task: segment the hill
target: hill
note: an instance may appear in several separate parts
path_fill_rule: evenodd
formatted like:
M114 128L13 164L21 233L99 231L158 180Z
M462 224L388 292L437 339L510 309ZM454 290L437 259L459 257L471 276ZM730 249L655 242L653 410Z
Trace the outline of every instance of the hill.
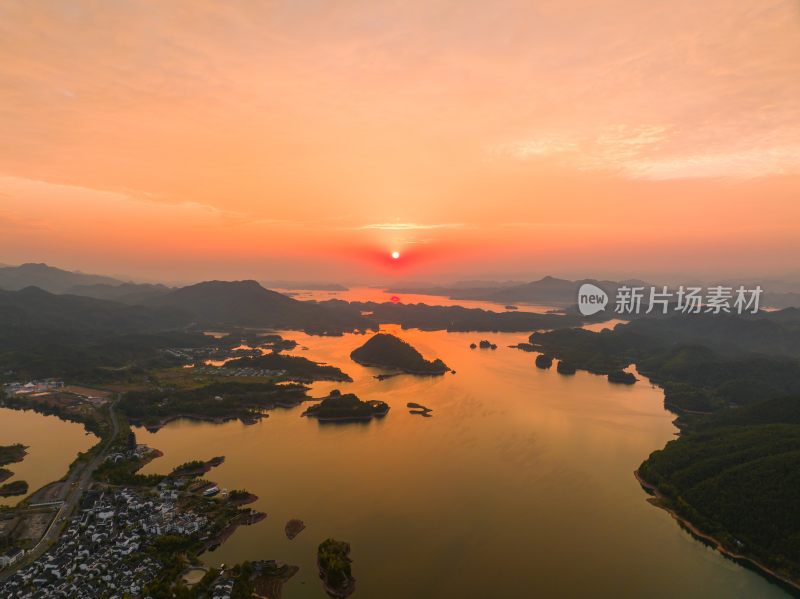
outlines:
M426 360L413 346L391 334L379 333L368 340L365 344L351 352L351 358L358 363L367 366L378 366L402 371L410 374L431 375L442 375L450 370L439 358L433 361Z
M800 580L800 512L796 509L800 500L800 397L773 399L741 409L726 411L698 422L661 450L653 453L639 468L639 478L655 487L660 495L659 504L692 523L702 533L712 536L729 553L744 555L789 578Z
M230 325L303 329L310 332L337 333L371 327L371 323L356 310L346 304L335 307L324 306L313 302L301 302L274 291L268 290L253 280L238 281L209 281L177 289L164 294L146 299L143 303L148 306L173 307L186 310L199 320L210 325Z
M184 311L169 307L130 306L114 302L78 296L51 294L34 286L18 291L0 291L0 372L10 380L45 377L61 377L78 379L83 382L105 380L110 376L127 376L126 370L135 366L157 365L166 366L176 363L160 350L172 347L198 347L208 342L201 333L185 333L184 328L193 318Z
M152 297L168 293L171 289L165 285L157 284L147 284L125 283L115 285L99 283L95 284L82 284L71 287L65 292L69 294L115 301L130 304L140 304Z
M191 317L180 308L131 306L109 301L71 295L57 295L33 286L17 291L0 291L0 325L4 332L1 344L13 342L15 335L34 336L40 332L71 331L83 337L95 334L135 333L173 329L187 325Z

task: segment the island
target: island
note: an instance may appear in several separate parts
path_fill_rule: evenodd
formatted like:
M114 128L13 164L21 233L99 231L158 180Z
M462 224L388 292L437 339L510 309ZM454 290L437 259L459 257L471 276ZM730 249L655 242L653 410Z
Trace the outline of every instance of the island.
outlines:
M515 345L508 346L514 349L518 349L525 352L534 352L538 350L533 344L529 343L522 342Z
M237 597L268 597L272 599L281 599L283 586L299 571L299 567L283 563L276 560L260 560L236 565L217 579L217 586L211 588L222 592L209 596L216 597L232 596ZM227 594L230 588L231 593Z
M343 599L353 594L355 590L355 580L351 571L350 547L349 543L329 538L318 546L317 563L324 589L329 596L338 599Z
M576 367L572 363L564 361L565 360L560 360L557 365L557 373L564 375L574 375L576 372Z
M286 536L289 540L293 540L297 535L305 529L305 524L302 520L298 519L290 519L286 524L284 528Z
M385 416L391 407L384 402L375 400L369 401L362 401L354 394L341 394L332 392L330 396L324 399L319 403L308 408L301 416L316 418L319 422L340 422L367 421Z
M9 464L14 463L21 462L27 454L27 446L20 444L13 444L15 445L4 446L0 446L0 482L7 480L13 476L13 472L3 467Z
M419 415L425 417L431 417L431 413L433 410L425 406L418 403L412 402L408 402L407 405L410 414Z
M171 421L183 418L218 423L238 419L247 424L251 424L266 416L265 411L277 406L288 407L296 406L310 398L306 395L307 387L297 383L220 381L204 385L179 389L162 387L126 392L119 402L120 411L126 415L132 424L145 426L149 431L156 431Z
M609 382L617 384L622 384L631 385L635 384L638 379L631 373L620 370L614 370L616 371L609 372L607 376Z
M4 484L0 488L0 497L7 497L23 495L27 494L29 486L26 481L19 480Z
M497 345L487 340L481 340L479 343L479 347L482 349L487 349L496 350L497 346Z
M450 370L442 360L438 359L431 361L425 359L413 346L393 335L385 333L377 333L364 344L351 352L350 357L356 362L364 366L382 367L414 375L443 375Z
M553 357L547 354L541 354L535 358L535 363L536 367L542 369L549 369L552 365L553 361Z

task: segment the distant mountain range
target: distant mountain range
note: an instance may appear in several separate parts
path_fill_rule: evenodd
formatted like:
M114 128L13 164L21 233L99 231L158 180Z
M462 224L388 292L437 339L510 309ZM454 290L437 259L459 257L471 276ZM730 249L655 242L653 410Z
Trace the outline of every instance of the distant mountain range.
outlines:
M519 284L500 283L493 285L474 283L471 287L461 283L448 286L427 286L397 287L389 290L394 293L411 293L443 296L457 300L473 300L493 302L499 304L514 304L518 303L550 306L562 308L575 305L578 291L581 285L585 283L593 284L604 290L613 300L620 286L649 288L653 283L637 279L632 279L619 281L590 279L570 280L547 276L536 281ZM800 293L792 292L773 292L768 284L763 284L764 292L760 306L780 309L790 307L800 307ZM750 281L723 283L730 286L745 284L749 288L754 287L757 283ZM695 281L685 285L704 285ZM776 288L785 289L781 285Z
M211 281L176 289L158 289L157 293L143 294L137 303L132 302L133 294L123 295L128 302L66 294L54 294L33 286L17 291L0 291L0 326L40 329L98 331L113 333L175 329L192 325L196 328L227 326L300 329L322 334L339 333L356 329L372 328L372 322L361 315L359 310L343 302L330 305L299 301L274 291L267 290L254 281Z
M186 311L170 307L155 308L129 305L87 297L54 294L32 286L18 291L0 291L0 327L3 331L0 341L0 349L7 342L46 333L63 332L75 333L81 338L99 335L152 332L181 328L189 324L193 318Z
M351 310L340 304L323 305L312 302L298 302L285 295L266 289L255 281L207 282L180 288L173 288L159 284L125 282L113 277L69 271L39 263L29 263L18 266L0 266L0 290L16 291L33 286L53 294L67 294L142 306L170 306L178 308L202 321L249 326L326 327L347 330L360 327L364 322L353 305ZM588 279L570 280L547 276L541 279L526 283L511 281L461 281L448 286L429 286L419 285L391 288L394 293L415 293L449 297L456 300L476 300L493 302L499 305L534 304L563 308L575 305L578 288L585 283L591 283L605 290L612 299L621 285L650 287L651 283L636 279L620 281ZM761 305L775 308L800 307L800 293L785 291L790 288L773 282L781 292L773 292L767 283ZM347 288L333 284L294 283L287 281L271 281L282 288L308 288L342 290Z
M348 287L340 284L312 281L298 281L276 280L261 281L264 286L270 289L299 290L330 291L347 291Z
M646 282L638 280L614 281L606 280L584 279L575 281L548 276L539 280L527 283L501 284L494 286L480 286L468 287L461 284L445 287L392 288L391 292L402 293L418 293L431 295L446 296L452 299L487 301L506 304L523 303L562 307L575 304L579 287L585 283L590 283L602 288L611 298L615 297L617 289L622 285L635 286L650 286Z
M122 281L107 276L86 274L78 272L72 272L49 266L42 263L28 263L18 266L10 266L0 267L0 289L13 291L23 289L31 285L52 293L64 293L77 286L107 285L112 286L121 285Z
M277 292L266 289L254 280L238 281L210 281L188 286L150 297L143 301L145 306L162 307L169 306L187 311L203 322L228 325L282 328L297 328L318 332L338 332L360 328L369 328L370 324L359 312L345 303L325 305L314 302L302 302Z
M126 282L112 277L64 270L41 263L27 263L22 265L0 267L0 289L12 291L33 287L55 294L68 294L117 301L130 304L137 304L152 296L166 293L171 289L163 285Z

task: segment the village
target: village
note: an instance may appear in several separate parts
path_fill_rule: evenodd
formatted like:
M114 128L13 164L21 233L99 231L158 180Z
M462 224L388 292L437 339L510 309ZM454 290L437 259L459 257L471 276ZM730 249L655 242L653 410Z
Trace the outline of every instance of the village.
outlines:
M109 490L91 490L85 494L78 509L56 545L34 562L22 568L0 584L0 596L9 598L66 597L72 598L140 596L147 585L155 580L164 567L157 546L157 540L172 535L203 542L208 541L214 533L213 521L207 516L178 506L178 500L185 492L185 479L166 479L153 490L125 487ZM231 591L234 582L227 583L224 579L214 586ZM216 593L212 596L227 597L229 593ZM22 556L17 549L15 562Z

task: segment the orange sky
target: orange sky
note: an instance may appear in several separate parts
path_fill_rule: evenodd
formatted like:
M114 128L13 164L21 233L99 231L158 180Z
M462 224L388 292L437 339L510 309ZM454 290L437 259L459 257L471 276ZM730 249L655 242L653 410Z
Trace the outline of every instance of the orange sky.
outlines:
M410 278L534 277L544 274L600 276L669 273L744 275L799 272L800 241L800 4L794 1L480 1L476 0L364 1L14 1L0 3L0 263L42 261L69 268L166 280L245 277L371 281ZM402 252L399 261L386 260L392 249Z

